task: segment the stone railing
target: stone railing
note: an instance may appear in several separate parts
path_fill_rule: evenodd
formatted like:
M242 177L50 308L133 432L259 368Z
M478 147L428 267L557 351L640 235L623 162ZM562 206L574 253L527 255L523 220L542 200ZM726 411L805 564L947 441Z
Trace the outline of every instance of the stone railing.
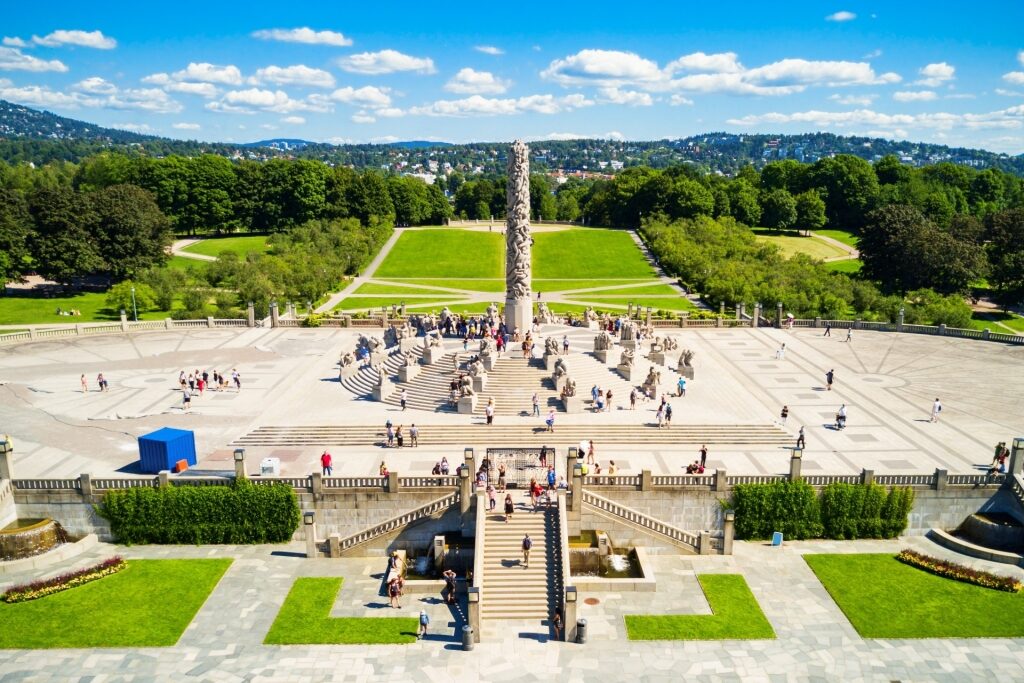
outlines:
M24 325L29 329L5 334L0 329L0 345L20 342L99 335L119 334L144 331L207 328L234 328L249 327L248 319L219 319L211 318L192 320L177 320L169 319L154 321L126 321L107 323L80 323L58 326Z
M704 474L702 475L656 475L652 477L652 486L657 487L704 487L710 489L713 487L715 474Z
M588 490L583 490L582 502L612 517L616 520L641 529L665 539L675 545L688 549L699 552L699 540L697 535L680 529L640 512L622 505Z
M340 540L339 545L342 554L361 544L368 542L387 534L398 531L413 523L447 509L459 503L460 497L460 491L456 490L442 497L414 509L393 517Z
M14 490L19 491L25 490L30 491L75 491L80 490L80 479L16 479L12 482Z
M467 584L468 616L470 625L474 630L474 639L479 642L481 635L480 623L483 604L487 597L483 589L484 584L485 566L486 519L488 511L488 498L485 492L481 491L476 494L475 532L472 581Z
M1024 477L1019 474L1013 476L1012 487L1013 491L1021 505L1024 506Z
M13 494L13 486L11 480L7 479L2 479L0 482L0 510L2 510L4 504Z
M637 488L641 486L641 479L640 475L588 475L582 479L584 486L611 486Z
M738 476L727 476L727 482L730 487L741 484L762 484L779 482L788 480L790 478L786 475L742 475Z
M569 533L569 524L567 512L566 495L565 491L559 491L557 496L558 504L559 542L559 550L561 565L561 587L563 591L572 584L571 575Z
M149 488L158 486L160 482L157 477L151 477L147 478L110 478L92 479L91 482L93 489L110 490L115 490L137 488Z
M458 477L454 476L419 476L415 477L399 477L399 488L419 488L454 487L458 485Z
M350 477L346 478L336 477L331 477L323 478L322 485L324 489L370 488L377 489L386 488L388 482L387 478L380 476L375 476L371 477Z

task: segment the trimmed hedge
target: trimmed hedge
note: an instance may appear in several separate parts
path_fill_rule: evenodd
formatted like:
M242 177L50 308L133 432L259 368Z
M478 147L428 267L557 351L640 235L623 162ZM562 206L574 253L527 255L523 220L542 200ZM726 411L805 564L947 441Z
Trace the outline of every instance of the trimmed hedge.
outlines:
M907 516L913 506L914 494L910 487L893 488L886 492L885 488L876 484L867 485L836 483L826 486L818 497L812 487L802 481L736 485L730 505L736 512L736 539L768 539L774 531L781 531L786 538L797 539L820 538L843 539L896 537L908 526Z
M99 515L110 522L112 532L119 542L126 544L247 544L289 541L299 525L301 514L294 491L287 484L257 485L243 479L228 486L170 486L109 491L96 509Z

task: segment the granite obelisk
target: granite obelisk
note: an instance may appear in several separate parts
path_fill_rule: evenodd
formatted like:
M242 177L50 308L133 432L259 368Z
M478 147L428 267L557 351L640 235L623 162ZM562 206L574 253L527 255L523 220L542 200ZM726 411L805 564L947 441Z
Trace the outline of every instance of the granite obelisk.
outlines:
M508 163L506 241L506 287L505 320L507 329L511 333L517 329L524 334L532 327L531 273L531 254L532 240L530 228L530 192L528 147L521 141L516 140L511 146Z

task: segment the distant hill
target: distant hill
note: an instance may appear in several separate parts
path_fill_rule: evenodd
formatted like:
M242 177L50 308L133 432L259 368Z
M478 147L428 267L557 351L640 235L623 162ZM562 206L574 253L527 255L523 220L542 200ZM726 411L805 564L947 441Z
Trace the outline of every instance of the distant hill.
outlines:
M30 162L40 164L56 160L75 161L110 149L127 154L152 156L216 154L233 159L264 160L283 157L317 159L336 165L420 173L504 174L508 142L486 142L462 144L421 140L401 141L385 144L357 144L337 145L290 138L277 138L242 144L177 140L98 126L0 100L0 158L10 163ZM659 168L688 163L706 172L731 175L750 163L759 168L771 161L790 158L807 164L838 154L851 154L873 161L892 153L911 166L948 162L978 168L994 168L1024 176L1024 155L1014 156L979 149L953 148L944 145L822 133L790 135L713 132L676 139L641 141L583 139L531 142L531 167L538 172L579 172L609 174L634 166Z

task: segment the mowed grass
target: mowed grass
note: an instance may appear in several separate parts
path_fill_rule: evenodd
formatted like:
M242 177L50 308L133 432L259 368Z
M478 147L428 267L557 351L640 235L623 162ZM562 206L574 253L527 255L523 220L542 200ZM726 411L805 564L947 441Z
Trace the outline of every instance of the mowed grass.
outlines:
M712 610L713 615L626 615L625 620L628 638L632 640L723 640L746 639L775 639L775 633L742 576L733 574L704 574L697 577Z
M857 247L859 238L856 234L846 230L836 229L823 229L815 230L813 234L829 237L849 246L855 248Z
M587 287L593 291L585 292L587 296L593 295L598 296L613 296L626 295L630 296L643 295L668 296L680 296L679 292L668 285L660 284L626 287L605 286L608 283L594 283L593 287ZM585 289L585 287L577 287L574 289Z
M447 297L415 297L403 295L395 295L391 296L351 296L342 300L333 310L338 311L361 311L386 307L390 308L392 304L399 305L404 301L407 306L419 305L419 306L436 304L448 301L459 300L458 295L451 295Z
M269 249L266 236L246 236L244 237L225 237L205 239L182 249L182 251L208 256L216 257L225 252L231 252L237 254L241 259L250 252L265 253Z
M1003 326L1008 327L1017 332L1024 332L1024 317L1019 316L1011 313L1006 313L999 311L994 311L990 312L977 312L973 313L970 326L974 329L983 330L987 328L994 332L1006 333L1008 332Z
M403 296L413 296L434 295L438 294L445 295L450 295L453 293L443 290L416 286L411 284L407 285L392 283L365 283L356 289L354 294L365 294L369 295L392 294Z
M635 306L648 307L661 310L680 311L697 310L695 305L687 299L680 296L668 296L664 297L644 296L593 297L584 294L570 296L572 300L579 301L592 302L595 306L611 304L626 307L631 301Z
M798 253L803 253L817 259L823 259L843 256L848 253L836 246L813 237L799 236L794 233L775 234L767 231L755 230L755 234L758 241L774 244L779 247L783 254L788 257L792 256Z
M533 277L541 280L551 278L638 278L653 277L654 271L645 259L629 233L625 231L582 228L533 234Z
M1007 593L940 577L900 562L889 554L816 554L803 556L806 562L860 635L866 638L929 638L1024 637L1024 593Z
M843 273L853 275L860 273L863 263L860 259L846 259L842 260L825 262L825 267L834 272Z
M0 648L73 648L173 646L233 561L229 559L202 559L198 560L130 560L127 567L118 573L66 591L28 602L12 604L0 603Z
M206 261L176 255L170 257L165 263L165 267L176 270L186 271L192 270L198 273L202 273L214 263Z
M402 234L375 273L375 277L388 278L502 278L504 274L504 243L501 234L451 229L438 229L426 231L407 231Z
M505 291L505 279L497 279L447 278L407 278L394 281L396 292L401 285L428 287L442 287L488 293L501 293ZM389 286L386 282L382 286Z
M15 296L11 295L0 297L0 324L69 324L89 322L106 322L120 320L120 312L106 306L106 293L88 292L50 298ZM159 320L170 316L168 311L139 311L139 320ZM64 316L56 314L58 308L65 311L75 309L81 312L80 316ZM133 319L132 311L128 311L129 320Z
M337 577L325 578L297 578L264 641L265 644L283 645L304 644L403 644L416 642L417 620L411 617L381 617L367 618L351 617L333 618L329 616L343 580Z

